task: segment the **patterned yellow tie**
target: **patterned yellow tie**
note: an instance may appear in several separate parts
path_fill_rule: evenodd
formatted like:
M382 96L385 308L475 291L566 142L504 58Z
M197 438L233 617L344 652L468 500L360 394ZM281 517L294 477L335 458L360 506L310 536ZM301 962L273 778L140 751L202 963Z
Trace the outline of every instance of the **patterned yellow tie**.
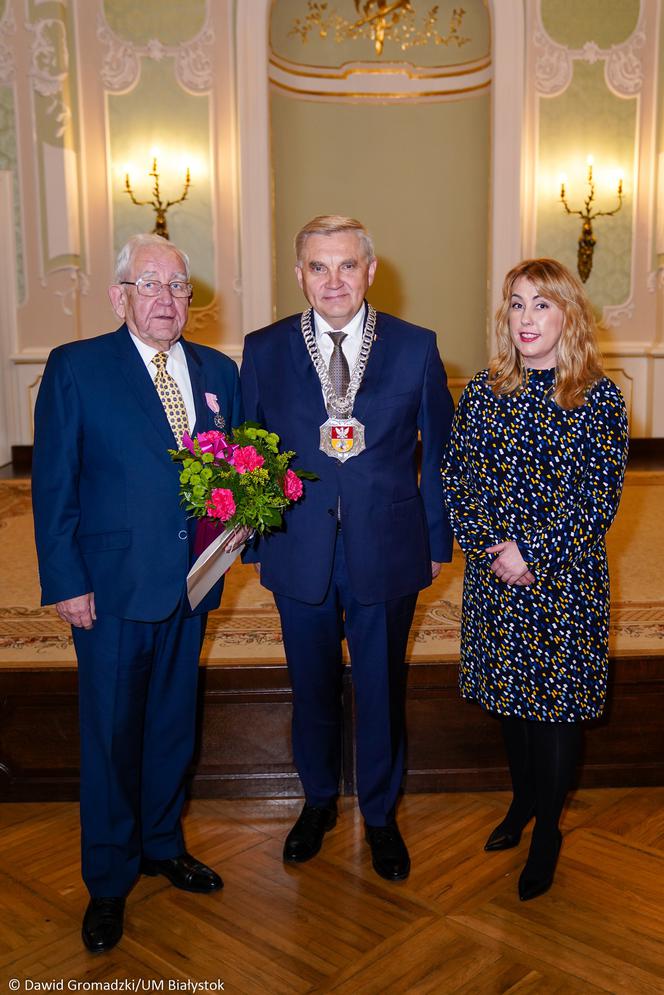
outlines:
M155 365L157 372L154 381L157 392L165 411L169 423L178 445L181 445L183 434L189 431L189 423L186 408L180 390L176 381L166 370L168 354L164 352L158 352L151 361Z

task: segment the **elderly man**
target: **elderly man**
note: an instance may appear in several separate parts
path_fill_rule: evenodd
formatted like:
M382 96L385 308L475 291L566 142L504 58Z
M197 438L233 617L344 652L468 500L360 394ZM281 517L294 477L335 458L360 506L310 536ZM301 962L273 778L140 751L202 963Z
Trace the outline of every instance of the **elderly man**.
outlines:
M304 862L318 853L325 833L334 826L340 773L342 638L348 639L355 693L357 790L375 871L389 881L406 878L411 864L394 816L404 763L405 650L418 592L429 585L451 553L452 538L443 502L440 467L453 409L434 333L376 311L364 300L377 266L370 236L362 224L350 218L327 216L312 220L296 236L296 278L311 308L247 336L241 373L245 413L280 435L284 448L296 450L299 462L320 477L290 512L284 530L262 539L247 558L259 562L262 584L273 592L280 616L293 693L293 753L305 794L305 806L285 842L284 860ZM421 481L419 487L415 453L419 432L422 438Z
M55 604L59 617L71 624L78 662L81 757L82 874L91 897L83 922L82 940L91 951L109 950L122 936L125 897L140 873L166 876L176 888L207 893L223 887L219 875L186 852L180 821L188 768L193 756L198 662L208 612L219 604L221 584L216 586L193 613L187 607L185 578L192 560L192 531L179 499L178 471L167 450L179 447L184 431L203 431L242 421L238 371L229 357L181 339L192 293L187 256L158 235L136 235L120 251L109 297L122 326L114 332L60 346L50 353L36 405L33 485L35 526L43 604Z

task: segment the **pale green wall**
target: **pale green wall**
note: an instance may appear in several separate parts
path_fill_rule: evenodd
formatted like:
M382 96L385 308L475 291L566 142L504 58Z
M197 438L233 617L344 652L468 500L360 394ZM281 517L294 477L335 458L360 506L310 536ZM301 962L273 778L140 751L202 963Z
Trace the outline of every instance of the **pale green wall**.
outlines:
M635 150L637 138L637 97L617 97L606 87L604 59L593 63L576 59L573 63L573 78L567 89L557 97L539 97L539 134L537 176L537 254L557 257L576 271L578 238L581 231L581 218L566 215L559 199L561 174L567 174L566 195L571 210L581 209L588 192L586 156L593 155L596 198L594 209L610 211L617 205L616 187L619 175L625 180L622 210L615 217L598 219L592 223L596 240L592 272L585 286L596 309L623 304L630 295L633 232L632 225ZM557 43L577 49L592 41L604 48L624 42L636 27L639 11L639 0L541 0L541 16L546 30Z
M379 262L376 281L368 296L376 307L437 330L442 354L452 376L470 375L485 364L488 193L489 187L489 94L450 103L370 105L308 102L273 92L271 98L276 244L277 313L282 316L302 309L303 301L293 273L293 236L299 227L316 214L329 213L357 216L374 234Z
M658 96L657 94L659 112L657 136L657 151L660 156L664 154L664 16L660 21L659 52L658 77ZM657 245L653 244L653 262L652 266L653 270L660 266L664 265L664 253L657 255ZM657 188L657 203L664 203L664 190Z
M130 93L107 96L111 161L113 165L113 192L114 244L117 251L131 234L154 228L155 214L152 208L134 206L124 191L123 171L126 163L134 166L131 180L137 200L151 199L151 181L147 174L151 167L151 150L156 146L160 151L159 162L162 201L179 197L182 193L186 164L192 165L192 184L187 201L168 210L167 221L171 240L190 255L194 287L194 305L201 308L211 301L214 291L214 245L210 170L209 99L207 95L190 95L175 80L173 59L154 61L143 59L140 81Z
M13 172L14 200L14 216L16 255L17 295L20 304L24 300L25 292L25 282L21 223L21 211L17 164L16 122L15 117L14 92L12 88L7 86L0 86L0 170Z
M153 39L160 41L163 45L174 45L192 38L200 32L205 22L206 0L143 0L139 3L134 0L104 0L103 5L105 18L110 28L121 37L127 38L136 44L144 44Z
M541 17L545 29L554 41L571 48L580 49L587 41L594 41L600 48L608 48L612 45L621 43L633 32L637 24L641 0L540 0Z
M36 155L39 177L42 265L45 272L53 271L65 266L75 266L85 270L87 266L83 225L83 213L80 192L82 188L81 140L80 133L80 112L78 100L78 72L73 8L55 0L29 0L28 11L32 23L47 19L47 25L43 28L44 38L50 49L38 55L37 64L49 75L63 74L63 85L61 101L57 95L40 93L36 87L33 91L34 127L36 135ZM58 148L64 148L76 154L77 170L77 191L71 194L78 197L79 241L79 252L63 254L49 259L47 234L46 181L43 143Z
M589 297L598 308L622 303L629 297L632 243L632 204L634 144L636 135L636 98L625 99L610 94L604 80L604 62L592 64L575 61L573 79L566 91L557 98L540 100L537 241L537 254L556 257L576 271L577 243L581 228L581 218L566 216L559 199L561 173L567 173L566 196L571 209L583 208L583 201L587 194L587 155L594 156L594 175L597 181L596 203L599 209L611 210L617 205L616 188L619 173L624 177L625 195L621 212L610 218L600 218L592 224L597 242L594 254L593 270L586 284Z

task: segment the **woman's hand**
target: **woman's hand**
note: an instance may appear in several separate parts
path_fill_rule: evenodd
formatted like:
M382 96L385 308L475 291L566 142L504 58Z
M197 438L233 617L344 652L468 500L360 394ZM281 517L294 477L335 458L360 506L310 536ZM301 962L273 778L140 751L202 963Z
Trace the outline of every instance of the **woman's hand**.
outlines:
M517 543L513 541L507 541L487 548L485 552L492 554L497 554L490 567L499 580L509 585L527 586L534 583L535 579L519 551Z

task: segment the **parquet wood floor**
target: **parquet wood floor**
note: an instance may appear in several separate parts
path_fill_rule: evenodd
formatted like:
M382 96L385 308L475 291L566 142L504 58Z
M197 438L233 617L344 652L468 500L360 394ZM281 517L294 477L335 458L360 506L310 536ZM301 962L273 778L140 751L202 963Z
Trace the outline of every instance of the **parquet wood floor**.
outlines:
M407 882L391 885L373 874L354 799L343 799L338 826L327 836L321 854L307 865L286 868L280 859L284 835L299 810L300 801L193 801L185 818L188 848L223 873L226 888L212 897L179 893L162 878L141 878L128 899L124 939L111 953L92 956L80 944L80 922L87 898L79 876L77 805L67 804L0 804L0 980L3 991L118 991L197 992L219 990L236 995L334 992L349 995L488 993L628 993L664 993L664 788L587 790L576 794L565 815L563 848L554 889L533 903L519 903L515 885L528 848L529 832L516 850L486 855L481 847L508 804L502 793L408 795L402 803L398 820L411 851L413 870ZM130 978L135 988L121 987Z

